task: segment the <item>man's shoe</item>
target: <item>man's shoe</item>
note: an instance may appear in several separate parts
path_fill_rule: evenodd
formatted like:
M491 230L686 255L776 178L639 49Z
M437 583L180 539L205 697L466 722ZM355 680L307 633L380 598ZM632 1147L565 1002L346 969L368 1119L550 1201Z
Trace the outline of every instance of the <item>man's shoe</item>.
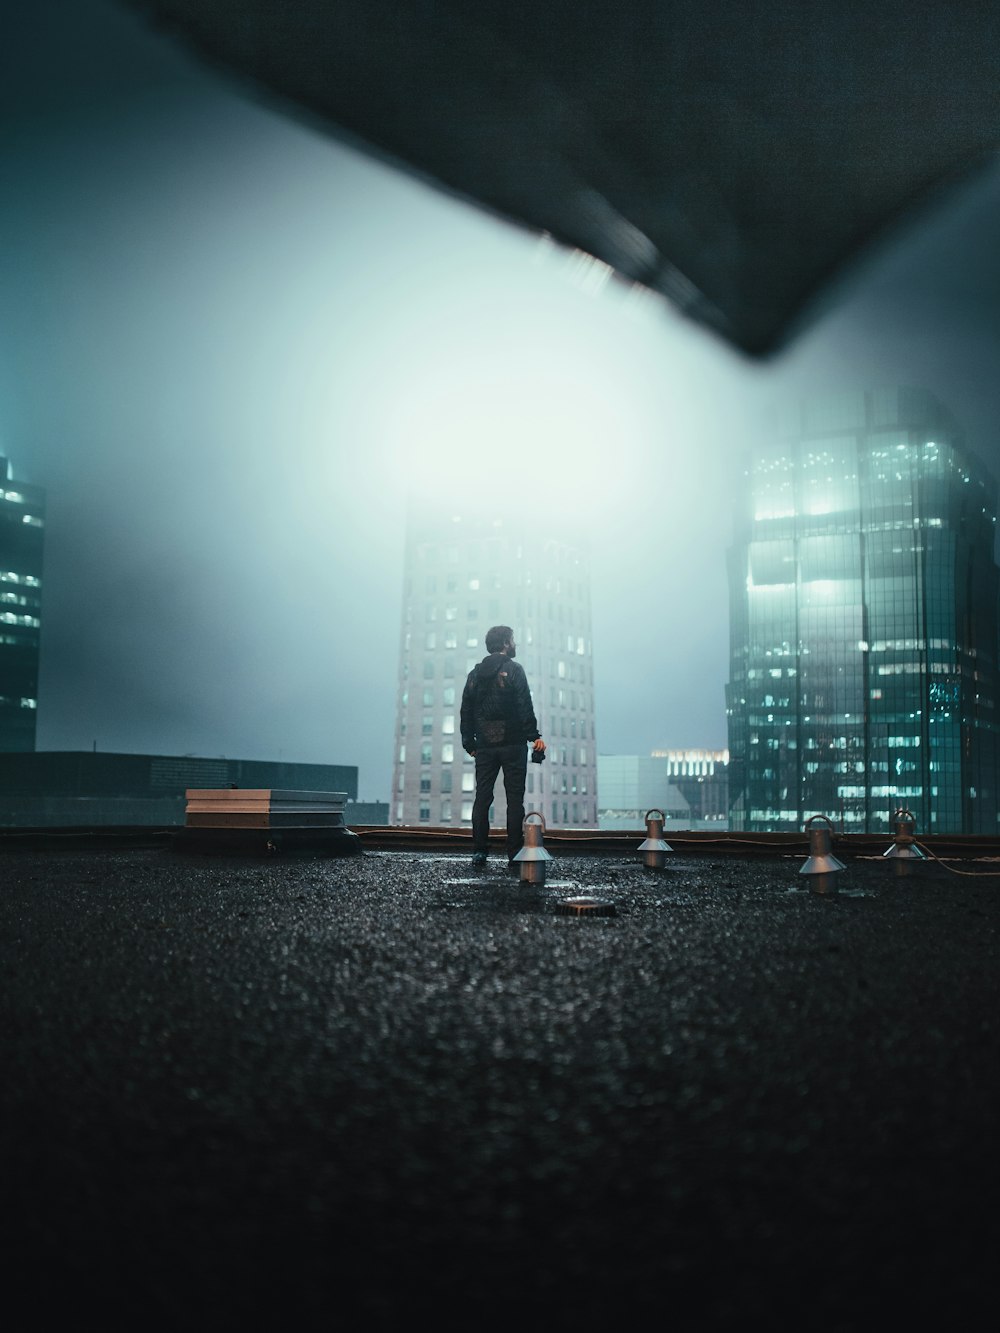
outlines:
M478 851L473 853L472 860L472 864L473 868L482 868L486 867L488 858L486 852Z

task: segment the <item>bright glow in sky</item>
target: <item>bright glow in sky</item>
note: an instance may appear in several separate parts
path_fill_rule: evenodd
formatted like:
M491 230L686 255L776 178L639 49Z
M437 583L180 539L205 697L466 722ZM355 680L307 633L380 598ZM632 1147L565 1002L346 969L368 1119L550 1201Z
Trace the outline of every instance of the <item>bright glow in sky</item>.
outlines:
M631 415L620 394L610 392L606 376L582 377L577 348L564 340L544 349L531 342L511 347L470 348L457 341L449 357L415 358L387 406L385 426L392 453L405 461L406 471L417 494L435 495L447 485L457 501L499 486L528 504L536 501L546 508L570 506L578 516L594 519L608 503L609 489L619 489L626 479L608 466Z

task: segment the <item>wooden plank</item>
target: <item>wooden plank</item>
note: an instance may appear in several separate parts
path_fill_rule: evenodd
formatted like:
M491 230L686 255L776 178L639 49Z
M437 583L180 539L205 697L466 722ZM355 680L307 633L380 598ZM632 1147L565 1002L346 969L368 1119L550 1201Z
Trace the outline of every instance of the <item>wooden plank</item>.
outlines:
M228 804L246 801L266 801L272 806L291 803L343 805L347 799L347 793L286 789L215 788L211 789L187 789L185 795L188 802L208 800Z
M329 802L290 802L274 803L263 801L219 802L208 800L188 801L185 808L189 811L216 811L220 812L235 811L272 811L290 813L299 811L310 812L343 813L344 804Z
M343 815L338 812L291 813L275 812L253 812L231 811L226 813L210 812L190 812L186 815L185 826L191 828L295 828L299 827L332 828L344 827Z
M342 826L347 793L275 789L214 788L210 789L188 789L186 793L185 822L187 827L246 827L267 828L305 826Z

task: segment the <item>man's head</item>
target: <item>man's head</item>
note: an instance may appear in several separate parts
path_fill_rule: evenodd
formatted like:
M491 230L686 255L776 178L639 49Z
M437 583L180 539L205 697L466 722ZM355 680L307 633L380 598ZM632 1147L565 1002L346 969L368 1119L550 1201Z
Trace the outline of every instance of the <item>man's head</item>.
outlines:
M509 657L514 657L516 652L512 627L500 625L492 627L487 631L485 638L485 645L488 653L505 652Z

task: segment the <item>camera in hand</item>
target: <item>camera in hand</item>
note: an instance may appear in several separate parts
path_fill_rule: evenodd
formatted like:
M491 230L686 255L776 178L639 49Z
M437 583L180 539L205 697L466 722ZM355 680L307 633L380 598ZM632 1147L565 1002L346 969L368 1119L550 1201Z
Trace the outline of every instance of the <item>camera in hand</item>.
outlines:
M543 762L546 756L546 751L543 749L534 749L533 747L531 754L531 762L539 764Z

